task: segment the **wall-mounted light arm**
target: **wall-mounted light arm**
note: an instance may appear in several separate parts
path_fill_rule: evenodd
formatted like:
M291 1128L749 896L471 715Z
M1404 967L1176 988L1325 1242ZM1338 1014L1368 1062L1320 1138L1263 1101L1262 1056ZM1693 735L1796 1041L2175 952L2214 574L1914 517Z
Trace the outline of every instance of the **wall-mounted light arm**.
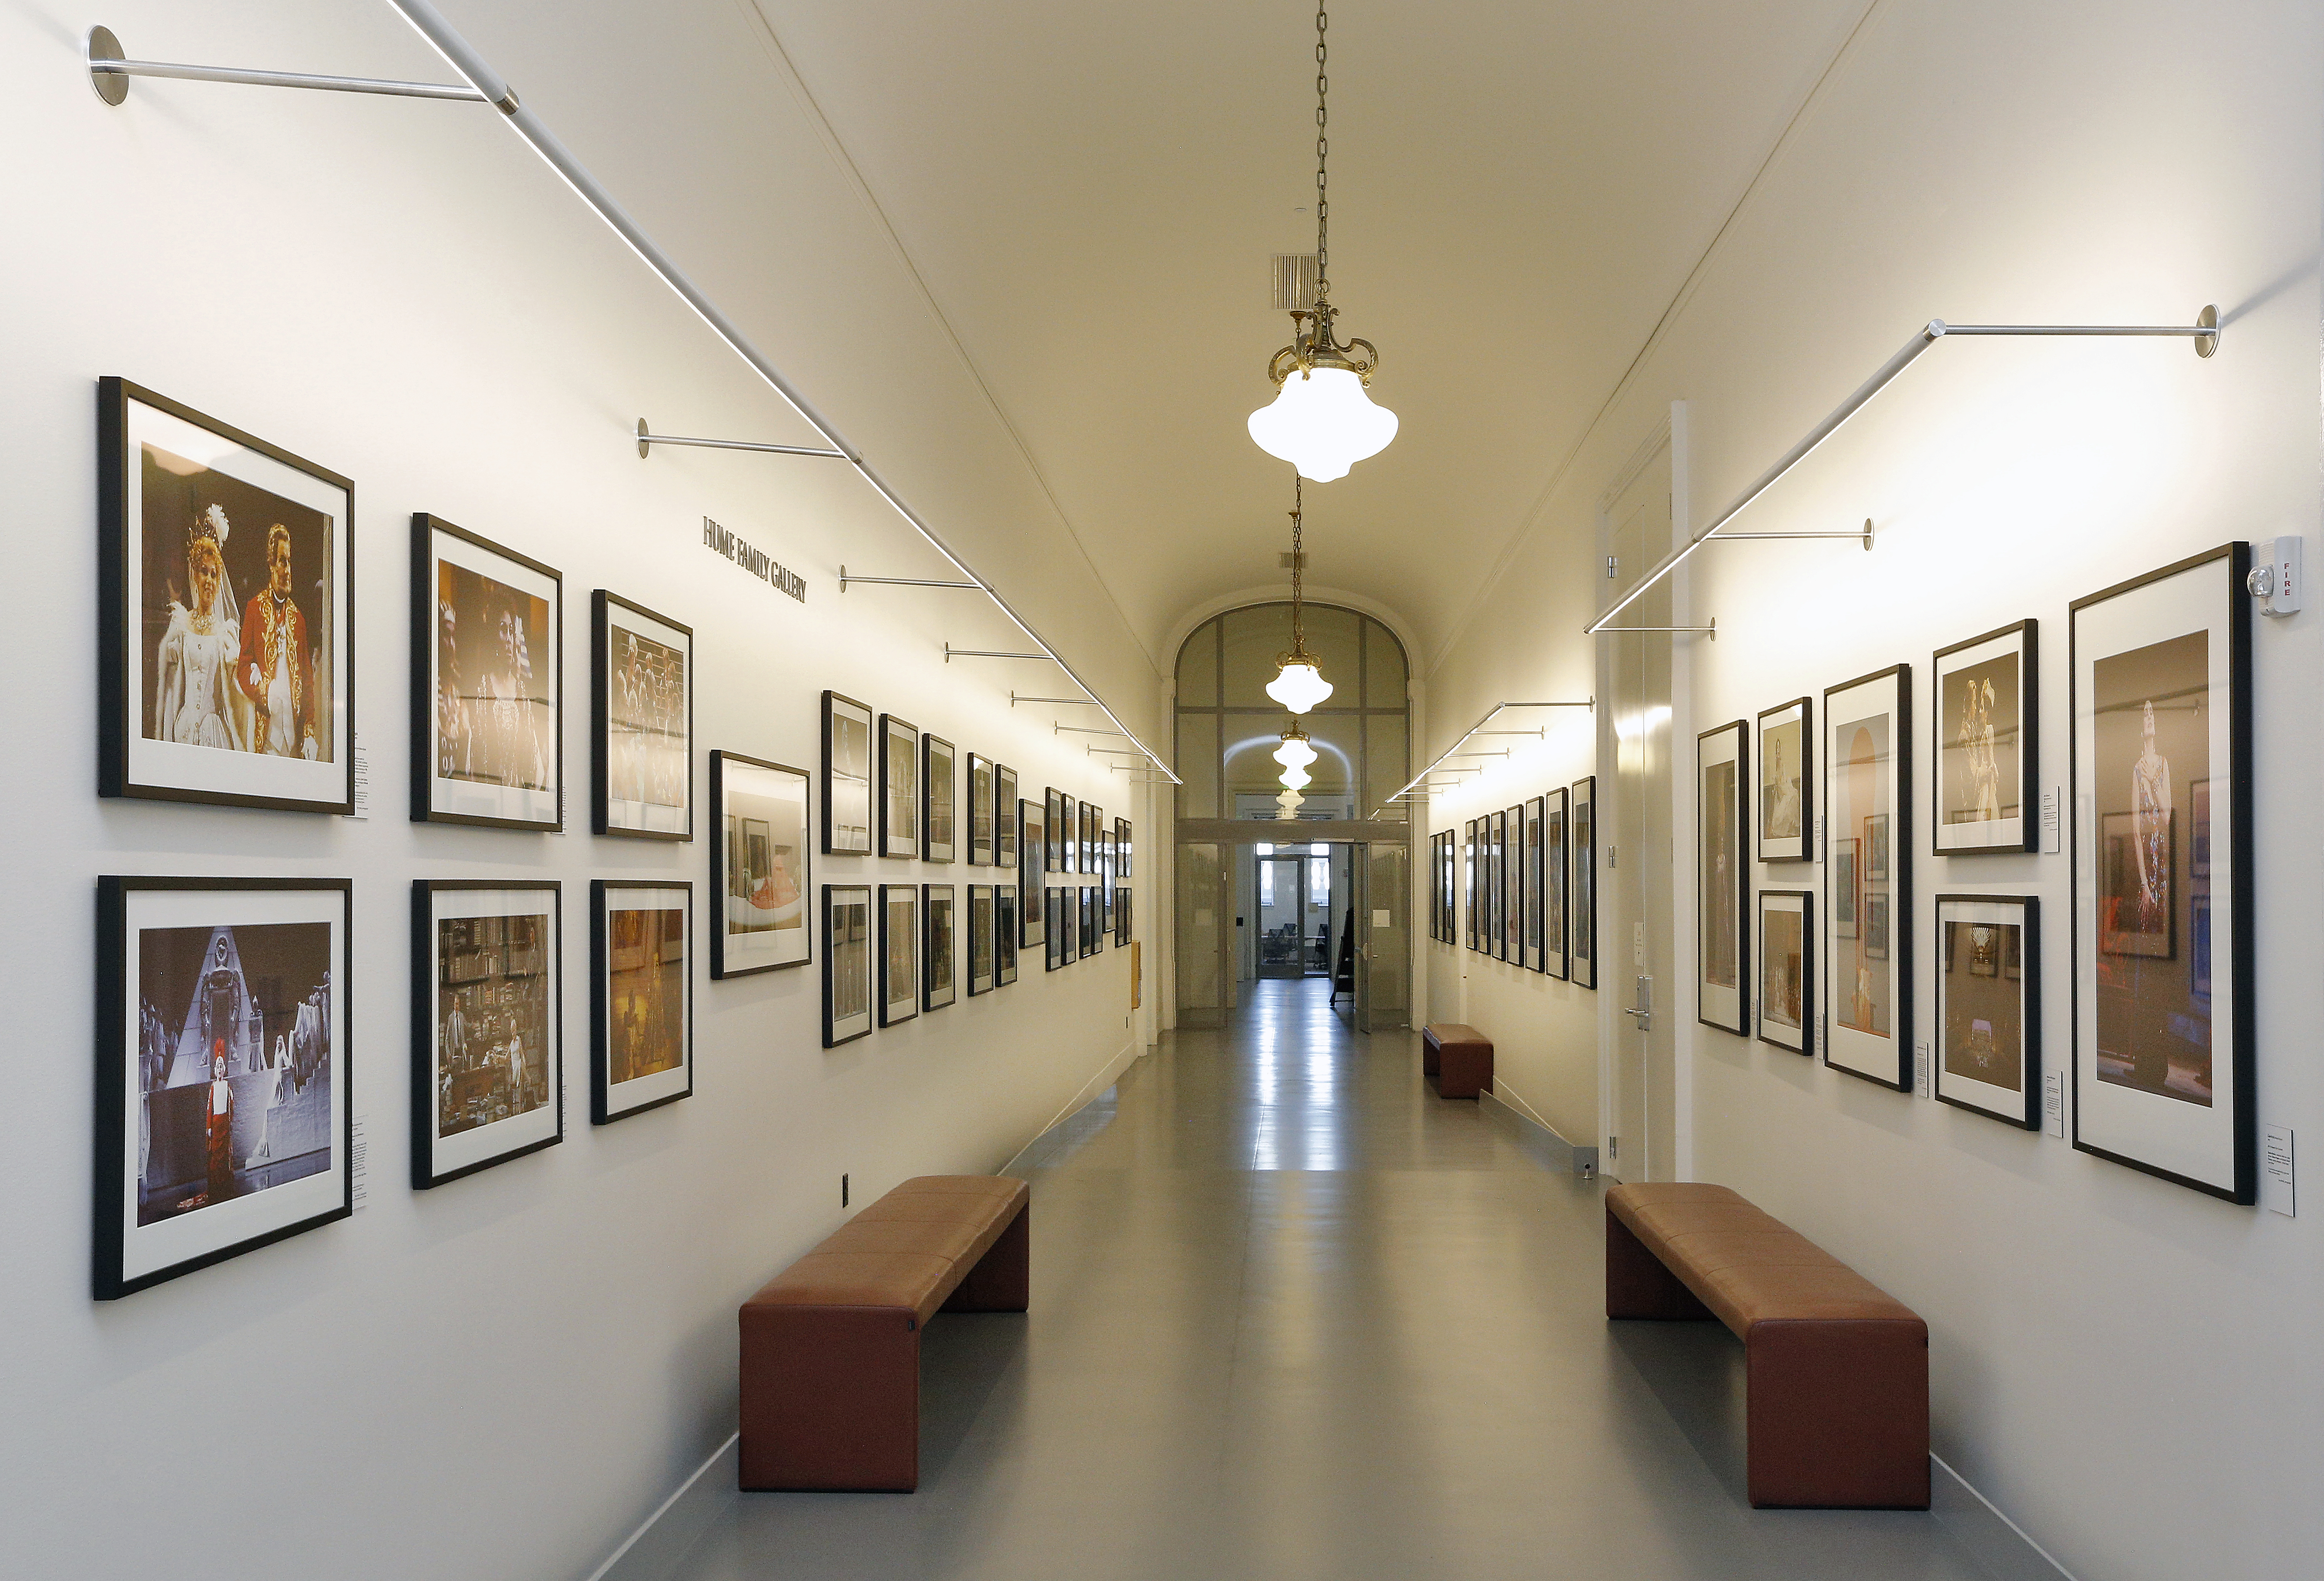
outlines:
M1428 780L1441 769L1447 773L1482 773L1481 768L1462 765L1445 768L1449 761L1458 756L1471 756L1461 750L1470 740L1480 734L1502 712L1514 709L1582 707L1594 710L1595 703L1594 698L1586 701L1528 702L1506 702L1498 703L1452 743L1451 747L1383 803L1395 801ZM1376 811L1368 816L1377 818L1379 812Z
M1618 614L1664 578L1827 440L1926 350L1948 336L2097 337L2176 337L2191 339L2197 355L2207 358L2217 351L2219 335L2217 308L2206 305L2192 326L1950 326L1941 319L1932 319L1849 397L1713 519L1701 533L1661 561L1612 606L1600 613L1584 630L1585 635L1598 635ZM1698 627L1620 628L1641 630L1693 630Z

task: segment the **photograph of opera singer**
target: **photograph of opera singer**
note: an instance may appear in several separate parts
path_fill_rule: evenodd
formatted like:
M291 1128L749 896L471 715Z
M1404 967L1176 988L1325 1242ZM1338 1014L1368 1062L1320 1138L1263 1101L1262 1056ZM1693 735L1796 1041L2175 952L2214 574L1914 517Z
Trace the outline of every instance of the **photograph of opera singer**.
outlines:
M688 805L688 701L684 651L617 625L611 631L607 795L612 801L683 810Z
M553 936L549 915L533 914L438 919L438 1135L447 1136L540 1109L550 1100L549 1058L550 1017L549 942Z
M327 923L141 929L137 952L140 1005L139 1225L146 1225L255 1193L326 1171L332 1165L330 924Z
M553 661L547 649L551 625L548 601L446 560L438 561L438 776L444 778L534 790L549 788L555 737L554 701L549 690Z
M608 1081L614 1085L678 1068L684 1062L686 1049L686 911L682 909L613 909L607 913L608 962Z
M318 694L318 670L327 663L294 590L294 534L281 521L269 525L260 538L263 558L254 565L235 543L235 527L223 506L211 501L195 518L184 539L185 594L181 597L174 577L158 578L166 603L148 677L147 738L154 740L323 761L332 755L327 695ZM230 556L262 573L254 595L238 607ZM316 517L282 501L283 513Z

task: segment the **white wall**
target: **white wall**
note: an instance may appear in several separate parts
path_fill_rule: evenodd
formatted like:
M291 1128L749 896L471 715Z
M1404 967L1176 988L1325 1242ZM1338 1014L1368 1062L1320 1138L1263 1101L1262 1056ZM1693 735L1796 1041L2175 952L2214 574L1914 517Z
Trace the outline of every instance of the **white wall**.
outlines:
M2229 327L2218 358L2201 363L2180 342L1959 342L1940 345L1738 527L1830 530L1876 519L1878 547L1767 543L1705 549L1685 574L1687 608L1719 621L1718 641L1689 641L1673 749L1684 767L1695 731L1899 661L1914 666L1923 764L1932 649L2029 615L2043 622L2043 783L2064 784L2067 602L2229 538L2303 533L2318 555L2319 152L2324 152L2319 14L2309 5L1892 3L1874 11L1432 678L1443 740L1504 687L1564 685L1587 665L1572 608L1591 599L1593 499L1674 399L1688 402L1698 527L1926 322L2175 323L2215 301ZM2227 1205L1975 1116L1869 1086L1766 1046L1693 1025L1684 1044L1695 1177L1732 1184L1920 1310L1931 1323L1936 1449L2081 1577L2271 1576L2311 1569L2319 1532L2311 1487L2324 1466L2324 1385L2313 1336L2324 1280L2318 1222ZM2324 1007L2317 965L2319 609L2256 632L2258 1117L2324 1136L2314 1030ZM2066 857L1931 859L1923 840L1916 886L1925 1029L1932 894L1940 887L2035 892L2045 897L2048 1055L2070 1047ZM1434 828L1511 798L1497 791L1439 807Z
M88 13L28 0L0 12L0 133L12 148L0 316L17 729L0 806L12 841L0 893L11 1000L10 1145L1 1151L0 1567L12 1575L566 1577L584 1575L733 1429L735 1304L838 1222L842 1171L862 1203L909 1173L994 1169L1151 1030L1130 1025L1127 951L1047 975L1036 951L1015 985L825 1052L814 970L697 985L696 1098L602 1129L587 1124L586 905L589 878L706 873L707 849L591 838L581 795L568 833L548 837L411 824L406 818L409 513L429 510L565 572L568 702L586 720L587 594L603 585L692 624L698 634L697 781L711 747L813 766L819 689L831 685L1016 767L1025 795L1053 785L1153 826L1129 786L1005 694L1058 690L1047 666L943 664L939 646L1021 647L980 595L835 587L835 566L926 576L935 559L846 468L828 463L674 451L641 463L622 433L641 413L663 430L788 438L800 427L483 107L142 81L121 110L100 105L77 63ZM109 1305L88 1300L93 881L105 873L348 876L355 885L349 1009L354 1108L369 1119L370 1206L356 1217ZM375 786L369 821L98 800L91 784L96 717L94 382L122 373L355 479L357 718ZM1148 731L1157 679L1084 579L1030 568L1080 564L1053 521L1008 516L1014 452L990 443L989 414L870 329L872 317L918 311L860 205L808 131L770 111L751 155L785 163L816 223L752 238L773 277L850 273L850 296L781 298L773 350L853 377L832 404L867 449L911 450L930 480L952 459L970 482L930 490L932 517L957 506L968 547L1062 645L1121 682L1109 699ZM406 1186L410 882L493 875L553 876L565 882L567 1142L424 1195ZM122 5L103 14L135 55L442 79L446 73L385 6ZM700 546L708 514L807 575L803 608ZM991 870L816 857L814 879L990 880ZM566 731L567 783L586 786L586 730ZM882 388L910 392L900 410L872 410ZM621 100L604 113L650 118L656 106Z

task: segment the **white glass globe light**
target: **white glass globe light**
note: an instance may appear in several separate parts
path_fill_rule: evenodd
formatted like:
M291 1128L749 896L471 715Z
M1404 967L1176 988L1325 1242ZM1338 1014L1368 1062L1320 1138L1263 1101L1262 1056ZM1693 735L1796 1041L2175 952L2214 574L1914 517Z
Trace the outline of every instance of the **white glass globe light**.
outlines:
M1294 714L1305 714L1333 694L1333 686L1321 676L1319 668L1312 658L1303 657L1296 661L1284 663L1277 678L1264 688L1268 694Z
M1306 739L1296 735L1286 738L1271 756L1286 768L1303 768L1315 760L1317 754Z
M1292 463L1305 478L1323 483L1344 476L1353 464L1379 453L1395 437L1399 424L1396 413L1371 401L1359 374L1346 368L1322 367L1286 377L1274 401L1250 414L1247 426L1255 443L1270 455Z
M1312 782L1312 777L1300 768L1291 767L1285 768L1278 777L1280 783L1289 789L1296 790L1303 788Z

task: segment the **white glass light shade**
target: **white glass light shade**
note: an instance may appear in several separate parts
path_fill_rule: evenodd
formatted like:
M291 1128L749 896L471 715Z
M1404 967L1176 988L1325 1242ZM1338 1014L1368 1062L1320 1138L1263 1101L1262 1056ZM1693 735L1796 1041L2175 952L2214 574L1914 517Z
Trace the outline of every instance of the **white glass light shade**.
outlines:
M1272 755L1275 760L1287 768L1303 768L1315 760L1317 754L1306 740L1295 736L1285 739Z
M1321 676L1319 668L1311 659L1284 664L1276 678L1264 688L1268 694L1295 715L1305 713L1333 694L1333 686Z
M1285 768L1278 778L1280 783L1288 788L1295 790L1301 789L1312 782L1312 777L1301 768Z
M1273 402L1253 412L1248 419L1249 432L1262 450L1295 464L1302 476L1322 483L1343 477L1353 464L1379 453L1395 437L1399 424L1396 413L1371 401L1359 374L1343 368L1318 368L1286 377Z

